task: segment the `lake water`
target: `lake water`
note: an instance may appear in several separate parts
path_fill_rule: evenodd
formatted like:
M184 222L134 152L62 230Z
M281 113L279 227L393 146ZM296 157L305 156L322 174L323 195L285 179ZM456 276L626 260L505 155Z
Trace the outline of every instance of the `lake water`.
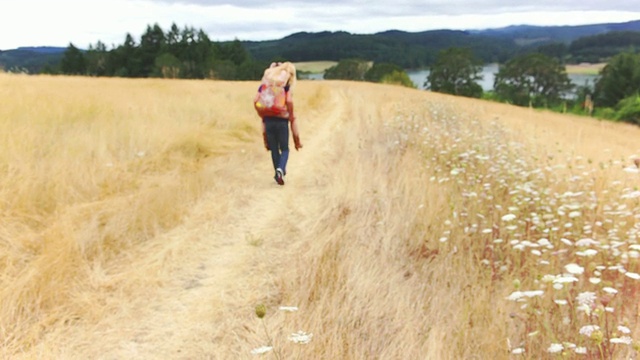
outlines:
M481 73L482 79L478 82L482 87L484 91L488 91L493 90L495 75L499 70L499 64L489 64L484 66ZM424 84L429 74L429 70L412 70L407 72L408 76L419 89L425 89ZM597 75L579 74L567 74L572 83L577 86L584 86L586 81L592 88L594 84Z
M488 91L493 90L493 87L495 76L499 69L499 64L488 64L483 67L481 74L483 78L479 82L484 91ZM425 89L424 84L429 74L429 70L409 70L406 72L418 89ZM577 86L584 86L587 81L589 86L593 86L597 75L575 74L569 74L568 76L573 84ZM318 74L311 74L306 78L313 80L323 80L323 73Z

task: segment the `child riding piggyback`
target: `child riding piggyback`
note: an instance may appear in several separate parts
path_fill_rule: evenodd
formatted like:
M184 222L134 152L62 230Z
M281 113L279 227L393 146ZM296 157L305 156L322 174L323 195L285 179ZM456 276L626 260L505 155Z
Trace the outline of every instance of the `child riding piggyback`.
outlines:
M275 173L274 178L279 185L284 185L284 179L289 153L288 143L289 139L289 126L292 133L296 150L302 148L294 111L293 92L296 81L296 68L291 62L271 63L269 68L265 70L259 89L254 98L254 105L255 109L262 120L262 130L265 149L270 150Z

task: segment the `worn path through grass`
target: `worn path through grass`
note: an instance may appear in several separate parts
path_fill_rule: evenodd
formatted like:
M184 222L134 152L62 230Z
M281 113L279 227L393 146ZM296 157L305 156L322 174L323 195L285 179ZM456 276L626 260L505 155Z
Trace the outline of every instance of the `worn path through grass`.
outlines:
M293 242L309 241L301 238L297 223L301 216L308 216L321 201L323 185L322 174L326 171L323 153L331 143L332 130L342 118L345 104L344 92L340 91L328 99L333 110L325 114L299 111L304 148L298 152L292 148L285 187L278 186L273 180L269 153L259 147L259 139L246 150L236 150L229 155L215 158L207 165L217 178L215 187L198 201L183 224L168 233L133 250L107 269L96 269L95 279L110 279L97 286L97 291L86 296L105 310L102 318L50 329L44 340L24 354L28 358L49 354L56 358L137 359L170 359L228 358L232 353L234 358L248 357L250 348L266 341L252 308L259 302L274 301L275 265L287 260L278 257L279 252ZM137 269L156 269L154 277L137 278Z

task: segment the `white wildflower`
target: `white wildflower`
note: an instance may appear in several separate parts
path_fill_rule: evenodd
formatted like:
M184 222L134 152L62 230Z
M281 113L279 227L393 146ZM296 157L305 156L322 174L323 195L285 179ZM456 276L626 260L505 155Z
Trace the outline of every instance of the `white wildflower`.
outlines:
M312 332L308 334L301 330L296 333L293 333L287 338L291 341L298 344L307 344L310 342L313 335Z
M610 294L617 294L618 292L619 291L615 289L610 287L604 287L602 290L607 293Z
M576 253L577 256L586 257L590 257L594 256L599 252L596 250L592 249L588 249L584 251L580 251Z
M563 299L557 299L559 300L554 300L554 302L558 305L567 305L568 303L568 301Z
M575 353L578 354L587 354L587 348L585 347L576 347L574 350Z
M570 212L568 216L570 217L568 218L576 218L581 216L581 212L579 211L573 211L571 212Z
M624 344L629 345L632 343L632 339L628 336L622 336L624 337L616 338L611 338L610 341L611 343L616 344Z
M541 290L535 290L533 291L516 291L509 295L506 299L508 300L517 301L521 299L526 297L531 298L537 296L542 296L545 292Z
M595 277L591 277L590 279L589 277L589 282L592 284L599 284L602 280L599 278Z
M552 343L547 350L550 353L556 353L561 352L564 348L562 344L556 343Z
M579 280L574 276L562 276L558 277L552 282L557 283L567 283L576 282Z
M579 333L588 337L590 337L594 331L596 331L600 329L600 327L596 325L584 325L579 331Z
M636 273L630 272L626 272L625 275L626 276L632 279L638 280L640 279L640 275Z
M537 243L541 246L544 247L553 248L553 246L549 240L545 238L541 238Z
M592 245L598 245L598 242L590 238L584 238L577 241L576 241L575 245L579 247L586 247Z
M561 238L560 241L564 243L564 244L568 246L572 246L573 244L573 242L572 241L565 238Z
M581 305L583 305L592 306L595 302L597 298L596 299L596 294L592 292L582 292L576 297L576 301Z
M525 351L525 349L523 348L516 348L512 350L512 354L523 354Z
M515 219L516 219L516 215L512 214L507 214L503 216L502 215L502 220L505 221L511 221Z
M624 334L628 334L632 332L631 331L628 327L624 326L621 326L621 325L617 327L618 331L619 331Z
M582 274L584 271L584 267L574 263L569 264L565 265L565 268L568 273L576 275Z
M263 354L269 352L273 350L273 347L269 346L261 346L263 347L256 348L252 350L251 351L252 354L256 355Z
M591 311L591 309L589 305L583 304L579 304L576 308L577 311L581 311L585 313L586 315L590 315Z
M287 312L293 312L298 311L298 307L294 306L281 306L280 305L279 310Z

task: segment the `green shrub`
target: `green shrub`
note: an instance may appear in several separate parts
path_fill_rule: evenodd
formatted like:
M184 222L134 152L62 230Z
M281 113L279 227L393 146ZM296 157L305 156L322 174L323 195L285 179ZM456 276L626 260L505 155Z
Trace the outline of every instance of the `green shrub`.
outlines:
M601 119L613 120L617 120L617 115L615 110L611 108L595 108L594 113L594 117Z
M616 107L617 111L617 115L616 119L618 120L640 125L640 94L635 95L631 96L624 99L619 102Z
M382 83L399 85L411 88L415 88L415 85L409 77L407 73L403 71L394 71L389 74L383 76L380 82Z

